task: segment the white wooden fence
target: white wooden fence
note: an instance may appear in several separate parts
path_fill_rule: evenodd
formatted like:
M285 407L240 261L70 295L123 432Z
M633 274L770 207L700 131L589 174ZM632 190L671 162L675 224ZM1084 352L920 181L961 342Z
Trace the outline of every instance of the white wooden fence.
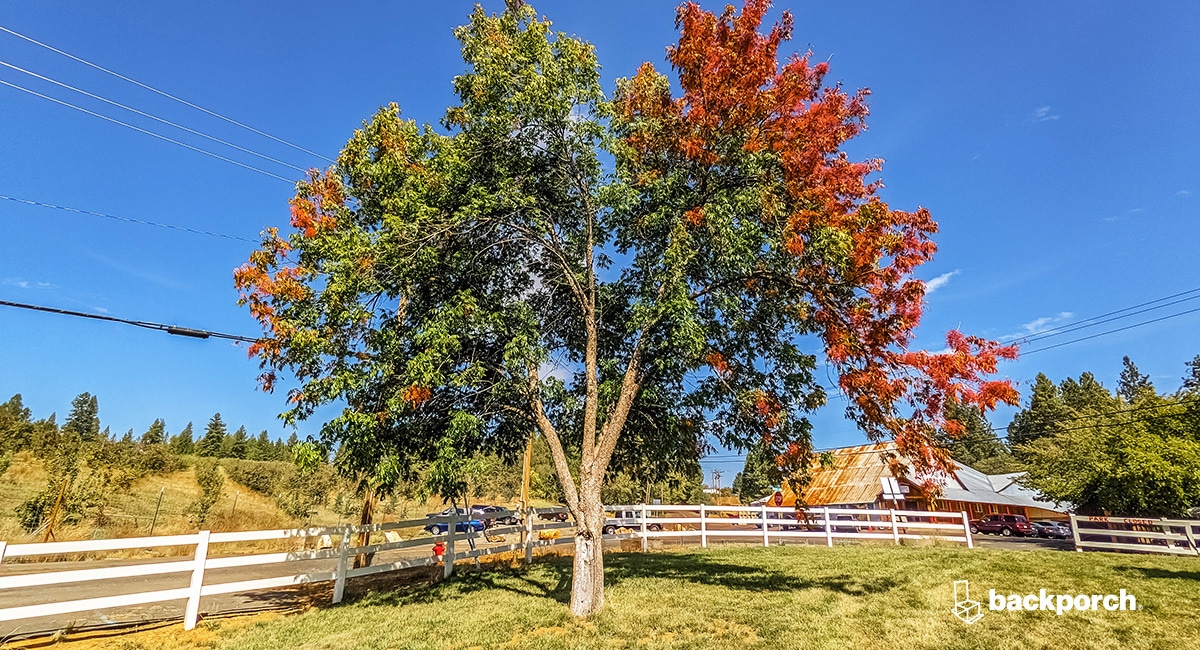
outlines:
M450 515L371 525L231 532L201 531L195 534L66 542L11 544L0 541L0 564L12 558L56 556L175 547L194 547L191 559L86 569L75 569L0 576L0 591L165 574L190 574L189 586L155 591L0 608L0 622L173 601L185 600L184 627L190 631L198 622L202 597L270 589L332 580L334 604L342 600L347 579L444 562L444 576L450 576L457 561L524 549L526 563L532 561L534 548L574 543L573 535L560 533L557 538L539 532L574 528L571 522L544 519L566 511L562 508L532 509L519 525L492 527L486 536L519 535L520 542L476 546L475 542L485 538L484 532L457 532L457 515ZM640 538L645 551L651 538L698 538L702 547L719 538L761 539L763 545L794 538L822 538L832 547L834 538L892 540L937 539L973 544L966 513L825 508L812 508L800 519L792 508L689 505L642 505L608 507L608 511L636 511L636 519L609 519L619 538ZM332 568L280 576L205 584L207 570L282 564L319 560L336 560ZM209 557L213 545L293 539L326 539L326 547L308 550ZM424 549L431 552L359 568L350 568L352 557L402 549ZM446 534L400 539L394 531L420 529L436 523L446 523ZM353 537L365 534L368 544L354 547ZM441 557L432 553L437 543L445 545ZM386 541L369 544L372 536L380 536ZM459 550L465 541L471 550ZM494 513L498 519L511 513Z
M1200 538L1200 521L1144 518L1078 516L1071 513L1071 523L1076 550L1081 552L1087 549L1106 550L1121 550L1179 555L1200 555L1197 543Z
M190 573L190 586L156 591L20 606L0 609L0 622L180 600L186 600L184 620L186 630L194 629L199 617L201 597L260 590L333 580L333 603L341 602L346 579L444 562L447 577L452 573L455 561L525 548L527 561L531 559L534 547L574 542L571 536L546 540L537 539L537 531L573 526L565 521L538 522L536 515L562 511L558 509L538 509L522 525L489 528L487 535L520 534L523 542L477 548L473 542L485 538L482 532L459 532L455 515L369 525L231 532L201 531L195 534L83 541L18 544L0 543L0 562L17 557L52 556L187 546L195 547L192 559L88 569L45 571L0 577L0 590L27 588L154 575ZM205 585L205 571L336 558L334 569ZM291 538L338 540L330 548L210 558L210 547L215 544L284 540ZM352 547L352 539L360 534L390 536L386 533L403 529L421 529L434 523L446 523L447 533ZM424 548L431 551L427 554L359 568L349 568L352 557L407 548ZM442 557L435 556L432 550L439 541L445 546ZM458 551L455 542L469 542L472 550Z
M642 540L643 550L647 549L650 538L698 537L702 547L707 547L710 539L729 538L746 538L761 539L763 546L769 546L772 539L780 541L797 538L824 539L828 546L833 546L834 539L891 540L898 545L901 540L936 539L944 541L965 543L969 549L974 547L968 517L965 512L943 512L821 507L813 507L801 514L791 507L747 506L671 505L639 504L631 506L611 506L610 511L633 511L637 516L632 520L624 519L612 520L610 525L629 529Z

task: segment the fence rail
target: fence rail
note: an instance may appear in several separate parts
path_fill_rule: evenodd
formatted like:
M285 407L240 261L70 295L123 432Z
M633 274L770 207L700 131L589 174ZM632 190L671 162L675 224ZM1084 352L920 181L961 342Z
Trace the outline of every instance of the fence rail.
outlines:
M97 568L71 569L0 576L0 591L168 574L190 574L189 586L136 593L0 608L0 622L172 601L184 600L184 628L190 630L197 625L203 597L333 581L333 603L342 601L347 579L442 563L445 577L453 573L455 562L523 550L526 562L532 562L534 549L574 543L574 536L551 532L573 528L573 523L560 520L565 508L540 508L521 513L521 524L492 527L481 533L457 514L367 525L228 532L201 531L195 534L101 540L15 544L0 541L0 565L9 558L87 554L111 551L193 546L192 559ZM698 538L704 548L714 539L760 539L763 545L795 538L823 538L830 547L836 539L890 539L894 541L935 538L973 545L966 513L826 508L813 508L800 515L792 508L729 506L641 504L606 508L610 513L637 512L634 518L614 516L605 528L606 537L639 538L645 551L653 538ZM333 567L286 575L206 584L206 571L334 559ZM288 539L316 542L317 548L280 552L209 557L213 545ZM351 567L352 558L397 550L428 548L429 553L356 568ZM433 524L445 524L445 533L404 539L396 531L417 529L426 530ZM478 540L509 535L519 535L519 542L476 545ZM498 519L516 514L504 510L493 515Z
M1179 555L1200 555L1200 521L1192 520L1158 519L1145 518L1080 516L1071 514L1071 523L1076 550L1081 552L1088 549L1103 550L1118 550Z

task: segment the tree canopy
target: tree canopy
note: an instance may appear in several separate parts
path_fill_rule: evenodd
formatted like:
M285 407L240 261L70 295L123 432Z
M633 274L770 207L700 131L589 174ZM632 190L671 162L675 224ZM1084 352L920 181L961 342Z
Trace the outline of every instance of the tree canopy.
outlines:
M735 448L764 447L780 466L806 468L811 459L811 428L804 414L826 403L826 393L814 375L820 353L837 372L849 414L872 439L890 438L927 480L950 466L949 453L933 440L936 430L962 431L944 412L948 399L986 409L1016 398L1010 383L987 378L1015 349L951 331L946 352L910 351L926 287L913 273L934 254L936 225L927 210L893 210L878 197L880 160L851 161L840 148L865 127L867 93L825 83L828 63L812 63L808 54L780 57L779 48L792 34L792 16L760 30L769 1L748 0L740 13L713 14L690 2L678 8L679 42L666 53L683 94L673 97L670 80L648 63L605 95L593 46L558 31L520 2L496 16L477 8L457 31L467 70L453 80L458 103L448 108L438 128L403 119L396 104L382 109L354 133L333 166L298 183L288 235L271 228L234 279L243 300L265 331L251 351L264 365L263 386L270 390L282 370L298 378L284 419L293 423L336 401L346 408L321 427L321 439L348 469L377 475L404 473L420 462L452 489L463 459L480 452L515 454L535 427L548 443L566 502L577 520L573 613L591 614L603 601L600 488L619 447L636 457L702 441L709 435ZM568 464L568 447L580 449L578 469Z

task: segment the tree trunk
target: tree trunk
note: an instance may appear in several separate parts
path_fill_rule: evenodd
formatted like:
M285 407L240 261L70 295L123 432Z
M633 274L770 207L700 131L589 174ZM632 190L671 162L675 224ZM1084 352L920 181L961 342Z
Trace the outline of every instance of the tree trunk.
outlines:
M604 522L604 512L597 488L594 492L585 489L580 496L579 513L583 520L576 522L574 567L571 597L571 614L576 617L586 617L600 611L604 604L604 568L602 542L602 534Z
M376 498L376 494L371 488L367 488L365 493L364 500L360 514L360 525L365 526L373 523L373 514ZM374 553L362 554L354 556L352 568L360 568L370 566L374 557ZM370 533L360 533L357 542L360 547L370 544Z

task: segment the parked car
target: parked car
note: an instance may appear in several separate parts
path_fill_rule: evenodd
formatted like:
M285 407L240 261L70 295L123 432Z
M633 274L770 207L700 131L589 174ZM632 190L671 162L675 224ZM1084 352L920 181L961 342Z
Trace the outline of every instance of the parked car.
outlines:
M832 525L832 532L841 533L856 533L860 531L856 525ZM835 521L855 521L854 517L851 515L842 514L835 517Z
M471 507L471 511L473 516L483 520L490 526L498 523L504 525L516 525L520 523L520 519L506 507L493 505L476 505Z
M1022 515L1002 514L991 514L970 522L970 529L973 534L983 533L990 534L997 534L1007 537L1015 535L1024 536L1031 536L1036 535L1035 529Z
M539 513L537 518L544 520L566 522L569 517L569 513L565 512L555 512Z
M606 519L606 523L603 529L603 534L610 535L615 534L619 528L628 528L641 531L641 521L639 517L639 512L635 510L620 510L614 512ZM657 532L662 530L661 524L648 522L646 527L648 531Z
M1039 521L1031 523L1038 537L1049 538L1065 539L1072 536L1072 530L1061 522L1053 521Z
M463 533L483 531L486 527L484 521L469 516L467 510L463 508L458 508L455 526L455 531ZM429 523L424 529L432 535L445 535L449 528L448 521ZM456 512L456 508L447 508L440 512L427 514L427 518L447 517Z

